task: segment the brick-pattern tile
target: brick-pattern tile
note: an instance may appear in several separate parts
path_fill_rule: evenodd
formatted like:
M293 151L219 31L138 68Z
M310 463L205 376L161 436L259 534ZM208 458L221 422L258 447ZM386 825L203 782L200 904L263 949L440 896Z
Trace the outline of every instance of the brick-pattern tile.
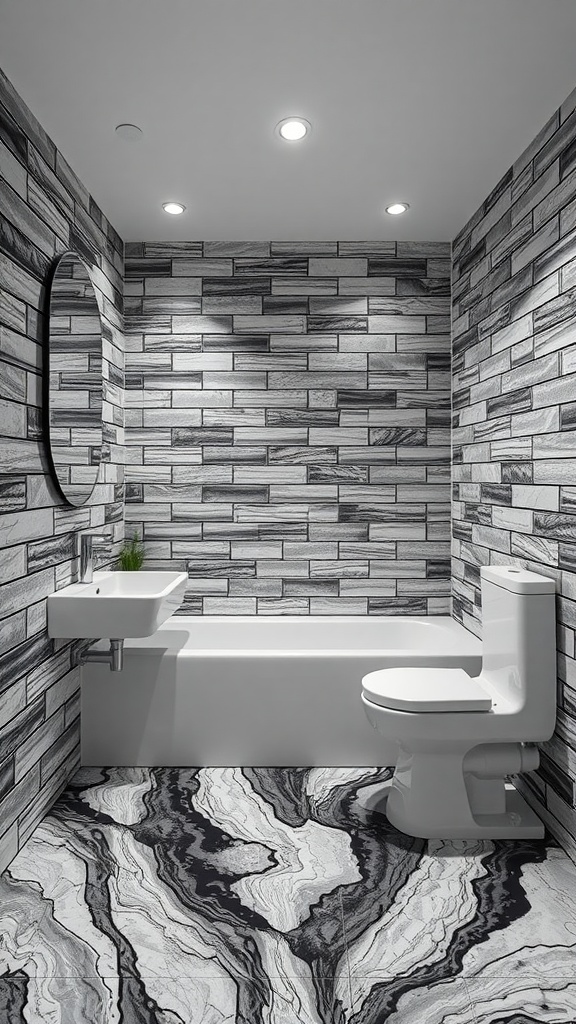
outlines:
M50 642L46 633L46 596L75 578L76 533L91 528L108 531L112 551L122 536L123 478L123 414L121 396L123 382L122 299L123 243L24 104L0 72L0 314L0 871L12 858L79 763L79 677L72 665L70 645ZM103 359L106 462L90 503L78 509L63 505L50 475L42 434L42 351L50 270L58 255L68 248L77 250L89 265L103 323L104 339Z
M126 248L126 530L143 536L150 566L187 569L190 582L182 614L430 614L448 612L449 564L450 246L442 243L170 242L129 244Z
M561 107L456 239L453 248L453 595L455 617L478 633L481 609L479 567L483 564L517 564L552 577L558 583L558 720L555 738L545 746L541 769L522 783L532 799L538 801L545 820L573 854L576 847L576 814L573 803L576 766L576 354L576 177L572 165L576 134L575 116L564 117Z

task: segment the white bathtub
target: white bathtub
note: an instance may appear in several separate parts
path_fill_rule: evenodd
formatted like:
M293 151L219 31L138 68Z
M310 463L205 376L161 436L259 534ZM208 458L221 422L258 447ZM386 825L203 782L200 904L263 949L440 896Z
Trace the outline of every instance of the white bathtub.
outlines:
M82 760L85 765L202 766L354 766L394 764L395 754L374 731L365 717L360 698L361 677L368 672L385 667L415 665L463 668L473 674L480 670L481 645L477 638L448 617L359 618L355 617L204 617L172 617L151 637L126 642L123 673L110 673L106 666L89 664L82 669Z

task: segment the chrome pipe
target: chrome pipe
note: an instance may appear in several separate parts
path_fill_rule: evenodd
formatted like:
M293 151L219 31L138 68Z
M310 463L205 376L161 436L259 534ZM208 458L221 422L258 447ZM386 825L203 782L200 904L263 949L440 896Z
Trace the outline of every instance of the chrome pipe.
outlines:
M88 663L94 663L107 664L111 672L121 672L123 668L124 639L110 639L110 646L108 650L102 650L89 648L80 655L77 662L81 666Z

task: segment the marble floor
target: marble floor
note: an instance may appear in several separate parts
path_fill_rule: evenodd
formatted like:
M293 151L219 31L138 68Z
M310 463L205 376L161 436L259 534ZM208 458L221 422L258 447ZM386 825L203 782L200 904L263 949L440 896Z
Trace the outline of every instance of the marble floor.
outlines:
M0 1024L384 1024L564 1024L576 1021L576 866L553 842L423 842L401 835L370 809L370 799L390 778L386 769L230 769L83 769L0 881Z

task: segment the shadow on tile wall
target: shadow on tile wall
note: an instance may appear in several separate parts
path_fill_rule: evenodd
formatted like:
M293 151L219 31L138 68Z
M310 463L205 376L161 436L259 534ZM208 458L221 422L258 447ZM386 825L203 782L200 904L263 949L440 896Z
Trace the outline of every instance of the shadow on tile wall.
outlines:
M344 242L220 242L158 243L133 243L126 246L127 418L127 528L144 535L151 566L187 568L191 581L182 613L245 614L438 614L449 612L449 564L450 246L445 243Z
M576 812L574 808L574 781L576 777L576 663L575 659L576 595L576 212L576 90L554 115L460 233L453 245L453 442L454 446L453 561L454 615L467 626L478 633L480 613L479 566L486 563L521 565L557 579L559 702L557 730L551 742L545 745L539 775L530 774L523 786L525 794L538 802L545 820L571 853L576 856Z
M46 631L46 596L73 579L76 532L91 527L106 529L113 543L122 537L123 486L121 472L123 358L122 335L122 242L19 96L0 71L0 757L0 871L6 866L40 819L79 762L79 677L71 665L71 645L49 642ZM55 256L68 248L76 249L90 266L104 324L105 440L110 447L110 463L101 472L102 481L88 506L77 509L62 504L50 477L42 435L42 346L47 303L46 286Z

